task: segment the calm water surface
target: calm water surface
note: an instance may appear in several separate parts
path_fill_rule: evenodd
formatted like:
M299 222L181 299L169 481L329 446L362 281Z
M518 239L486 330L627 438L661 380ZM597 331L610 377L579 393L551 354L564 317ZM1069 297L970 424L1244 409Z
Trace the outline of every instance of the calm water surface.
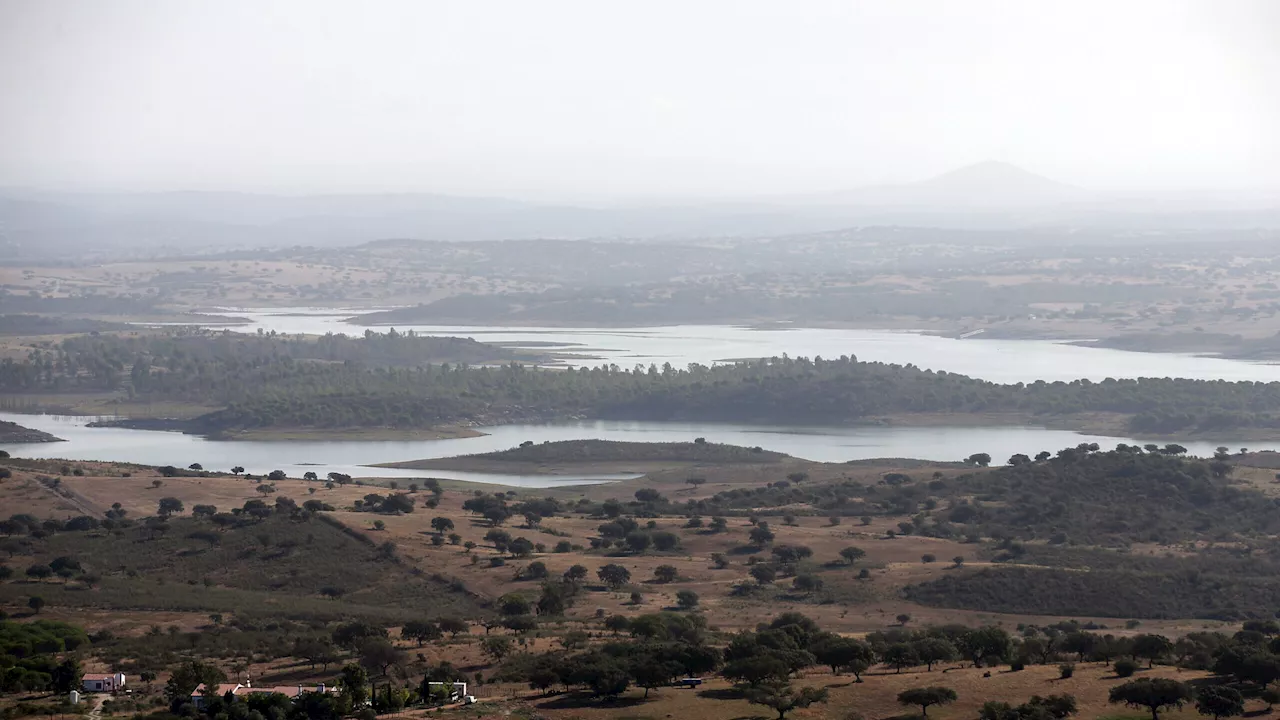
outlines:
M210 470L226 470L238 464L257 475L279 468L295 478L310 470L323 476L331 470L364 477L405 478L436 477L528 487L547 487L628 479L635 475L549 476L369 468L369 464L480 453L511 448L528 439L535 442L594 438L646 442L690 441L701 436L709 441L764 448L812 460L830 462L889 457L955 461L977 452L988 452L998 463L1016 453L1034 454L1092 441L1109 448L1120 442L1145 443L1143 439L1106 437L1032 427L795 428L704 423L617 422L609 421L511 425L483 428L487 436L461 439L409 441L213 441L197 436L166 432L86 427L87 418L0 413L0 418L49 432L69 442L0 446L16 456L130 462L142 464L185 466L197 462ZM1184 444L1195 454L1209 456L1217 445L1280 450L1280 443L1251 443L1227 439Z
M901 331L808 328L756 329L734 326L684 326L641 328L564 328L401 325L396 328L431 335L471 337L480 341L578 354L568 362L576 367L615 363L623 367L667 363L682 369L691 363L709 364L729 360L787 355L798 357L857 355L859 359L943 370L1003 383L1089 379L1152 377L1263 381L1280 381L1280 365L1275 365L1179 354L1134 352L1079 346L1045 340L993 340L976 337L962 340ZM283 308L267 312L219 308L217 314L249 320L249 324L232 327L235 331L322 334L329 332L357 335L370 328L383 333L388 328L353 325L342 321L358 312L308 308Z

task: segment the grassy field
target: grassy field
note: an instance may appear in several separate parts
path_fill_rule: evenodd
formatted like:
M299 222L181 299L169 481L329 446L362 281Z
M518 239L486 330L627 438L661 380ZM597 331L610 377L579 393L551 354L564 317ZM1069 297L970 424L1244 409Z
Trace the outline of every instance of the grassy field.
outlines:
M593 584L569 612L569 617L586 620L598 613L633 615L673 606L679 589L698 592L702 607L720 628L747 628L789 609L804 612L832 630L848 633L868 632L894 625L897 614L910 614L913 624L1045 624L1069 617L923 606L903 600L903 587L999 568L983 544L914 535L893 534L902 517L876 516L866 524L848 516L836 525L823 515L796 514L792 525L770 516L775 545L806 546L813 556L803 564L824 579L824 587L812 595L792 591L786 578L745 595L732 592L735 585L752 583L749 563L753 557L767 558L768 552L751 547L747 536L752 526L745 516L730 517L724 533L689 527L686 515L652 517L655 530L673 532L681 539L678 550L635 555L590 547L604 519L573 511L543 519L536 528L515 517L504 528L513 537L525 537L545 548L528 559L507 558L501 566L491 566L491 558L503 557L485 538L490 523L461 507L479 486L447 483L435 509L423 506L432 493L410 493L418 507L411 514L387 515L351 510L369 492L387 494L387 486L351 484L329 488L322 483L287 478L273 483L274 492L265 499L319 500L335 508L331 516L377 543L391 542L413 572L459 579L468 590L491 599L513 590L536 594L537 582L513 580L523 567L535 559L544 563L553 578L577 563L588 567L591 579L603 564L619 563L629 570L642 602L633 605L628 591L615 593ZM161 497L179 497L188 509L200 503L226 511L264 497L255 481L229 476L161 477L149 469L93 463L73 463L86 474L59 476L57 491L35 479L39 472L18 468L13 479L0 484L0 496L46 518L101 513L117 503L132 517L152 515ZM709 468L705 484L691 487L685 467L657 473L634 482L525 492L527 498L547 495L569 502L597 502L648 487L683 503L730 489L756 487L804 468L811 484L858 478L872 483L901 463L833 465L783 463ZM182 582L204 582L206 562L224 561L234 545L226 544L213 555L198 553L182 558ZM1144 619L1142 627L1176 634L1229 625L1212 620ZM199 544L175 536L136 546L163 548L164 567L178 562L177 553L196 550ZM452 522L460 544L434 544L430 521L439 516ZM910 471L924 476L929 468L946 476L961 471L954 464L907 464ZM83 596L50 584L47 599L78 603ZM676 567L679 579L669 583L656 582L653 571L662 564ZM838 553L850 545L867 552L856 565L846 565ZM1119 629L1126 618L1072 617ZM1171 549L1152 547L1133 550L1154 555ZM111 601L119 608L133 607L128 597ZM265 593L273 588L261 586L236 590ZM105 557L109 567L126 565L117 558ZM8 593L14 602L32 588ZM555 552L557 544L568 542L569 552ZM954 557L964 557L963 567L955 567ZM336 581L337 575L310 584ZM864 567L870 577L856 577ZM214 572L214 587L223 585ZM236 599L218 600L221 607ZM43 554L57 552L52 544ZM475 542L472 552L462 545ZM191 609L177 604L171 610Z

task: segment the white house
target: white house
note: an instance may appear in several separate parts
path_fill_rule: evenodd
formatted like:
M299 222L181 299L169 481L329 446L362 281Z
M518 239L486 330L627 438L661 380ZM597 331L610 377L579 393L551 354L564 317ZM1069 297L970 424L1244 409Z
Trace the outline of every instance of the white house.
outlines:
M124 689L126 682L126 677L123 673L107 674L97 674L87 673L83 675L82 683L82 687L85 692L114 692Z

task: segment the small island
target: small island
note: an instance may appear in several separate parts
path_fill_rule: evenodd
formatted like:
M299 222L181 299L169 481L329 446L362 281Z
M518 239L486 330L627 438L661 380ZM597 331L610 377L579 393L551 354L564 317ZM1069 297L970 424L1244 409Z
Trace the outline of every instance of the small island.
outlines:
M555 474L591 472L648 472L675 467L720 464L773 464L792 459L788 455L758 448L705 442L702 438L694 442L630 442L593 439L536 443L530 441L507 450L471 455L380 464L376 467L449 470L480 472L513 472Z
M12 422L0 421L0 444L17 444L59 442L64 440L45 432L25 427Z

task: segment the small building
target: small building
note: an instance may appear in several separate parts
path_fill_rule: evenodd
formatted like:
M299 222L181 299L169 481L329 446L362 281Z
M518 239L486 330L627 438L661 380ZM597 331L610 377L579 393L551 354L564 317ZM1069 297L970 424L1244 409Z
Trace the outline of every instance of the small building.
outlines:
M124 689L126 682L126 676L122 673L102 674L85 673L82 679L82 689L86 692L102 692L113 693Z

